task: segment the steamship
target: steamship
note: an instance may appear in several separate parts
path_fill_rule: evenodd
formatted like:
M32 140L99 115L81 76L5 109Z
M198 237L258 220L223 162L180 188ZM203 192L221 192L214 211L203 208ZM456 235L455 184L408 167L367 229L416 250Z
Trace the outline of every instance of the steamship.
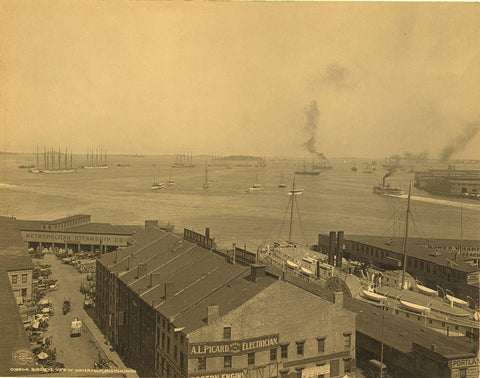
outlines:
M390 184L385 182L386 177L384 177L382 182L383 183L373 187L373 193L381 195L402 195L403 193L402 189L395 187L391 186Z
M446 169L430 169L427 171L419 172L415 172L414 186L418 189L431 193L466 198L480 199L480 170L457 170L454 166L450 166Z

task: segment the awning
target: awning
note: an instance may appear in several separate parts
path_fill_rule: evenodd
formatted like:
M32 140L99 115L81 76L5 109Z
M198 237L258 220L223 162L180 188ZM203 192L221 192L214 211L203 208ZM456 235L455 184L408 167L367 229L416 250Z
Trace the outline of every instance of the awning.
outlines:
M302 267L301 268L301 272L307 275L313 275L313 272L310 270L306 268Z
M298 268L298 265L291 261L287 260L286 259L286 263L289 267L294 268Z

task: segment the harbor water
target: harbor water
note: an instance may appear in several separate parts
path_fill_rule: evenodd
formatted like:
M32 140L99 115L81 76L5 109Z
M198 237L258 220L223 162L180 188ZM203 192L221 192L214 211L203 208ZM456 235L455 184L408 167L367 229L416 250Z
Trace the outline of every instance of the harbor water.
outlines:
M205 166L211 159L204 157L192 157L196 166L192 168L172 168L175 156L109 156L109 169L78 169L76 173L41 174L29 173L27 169L19 169L20 162L33 156L5 154L0 156L0 215L23 219L49 220L79 213L92 214L92 222L105 222L115 224L143 224L144 220L151 219L174 223L176 231L181 232L184 227L203 233L205 227L209 227L219 246L225 248L235 243L239 246L247 245L247 249L254 250L261 244L280 238L288 238L290 217L293 217L292 240L308 244L315 244L318 233L326 233L331 230L344 230L345 236L358 234L379 235L403 235L409 182L413 183L414 173L401 169L388 179L390 183L403 189L404 194L400 196L381 196L372 193L372 187L381 182L386 170L379 164L373 173L351 170L352 162L342 159L332 160L333 169L324 171L319 176L296 176L296 189L304 189L304 193L294 197L298 206L291 211L289 191L292 186L293 172L298 164L294 159L267 159L267 167L245 167L208 167L209 188L204 189ZM480 201L432 195L415 189L412 184L411 219L409 233L413 237L453 238L478 239L480 235ZM163 190L149 190L156 178L165 183L171 177L176 183ZM264 189L251 192L247 191L255 183L260 183ZM80 156L74 156L74 166L82 165ZM287 188L278 188L281 181L287 184Z

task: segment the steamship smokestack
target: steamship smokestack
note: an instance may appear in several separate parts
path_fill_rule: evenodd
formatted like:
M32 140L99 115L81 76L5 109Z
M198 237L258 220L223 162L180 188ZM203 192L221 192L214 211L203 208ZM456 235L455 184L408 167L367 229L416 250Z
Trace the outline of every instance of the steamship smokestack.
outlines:
M336 261L336 265L337 267L341 267L342 266L343 250L343 244L344 232L342 231L338 231L337 236L337 246Z
M329 237L328 256L328 264L333 266L334 264L335 244L336 232L334 231L330 231Z

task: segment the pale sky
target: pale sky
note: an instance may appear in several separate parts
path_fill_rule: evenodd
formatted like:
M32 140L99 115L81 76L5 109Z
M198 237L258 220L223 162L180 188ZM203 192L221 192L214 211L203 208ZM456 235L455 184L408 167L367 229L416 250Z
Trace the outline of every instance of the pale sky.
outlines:
M428 151L433 158L469 124L480 122L480 9L477 3L258 3L122 1L1 1L0 5L0 119L1 125L0 150L34 152L37 146L70 148L75 153L84 153L87 148L104 148L113 153L172 154L179 150L188 150L195 154L244 154L274 156L309 156L303 144L309 137L304 131L307 109L314 100L320 111L316 133L317 150L329 157L342 156L375 157L412 152ZM480 132L453 158L480 158Z

